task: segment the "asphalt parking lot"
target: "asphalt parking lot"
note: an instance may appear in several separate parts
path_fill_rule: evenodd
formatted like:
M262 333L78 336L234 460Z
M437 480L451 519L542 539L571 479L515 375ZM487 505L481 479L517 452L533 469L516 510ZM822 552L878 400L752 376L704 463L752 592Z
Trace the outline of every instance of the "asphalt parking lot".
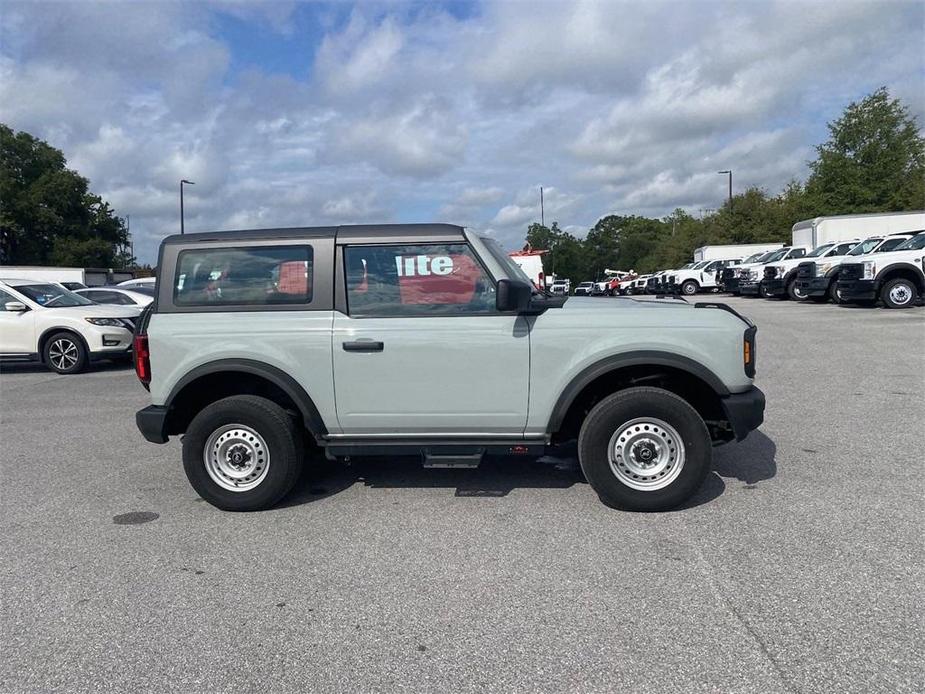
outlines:
M132 371L114 366L67 378L33 367L6 367L0 375L0 455L2 459L2 604L0 690L7 692L70 691L338 691L913 692L925 683L925 542L925 437L925 309L894 311L724 298L759 324L758 384L767 394L766 424L744 442L715 450L713 475L689 507L665 514L633 514L606 509L570 463L487 462L480 470L423 470L408 461L361 462L347 468L325 464L304 479L280 508L257 514L224 514L198 499L181 472L178 440L162 447L146 443L134 427L134 414L147 400Z

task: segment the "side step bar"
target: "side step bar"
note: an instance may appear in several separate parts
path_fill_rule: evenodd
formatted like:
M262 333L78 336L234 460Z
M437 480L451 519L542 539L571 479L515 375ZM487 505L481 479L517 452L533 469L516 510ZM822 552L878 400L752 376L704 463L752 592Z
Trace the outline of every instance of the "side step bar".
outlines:
M455 468L470 469L477 468L481 463L485 453L484 449L478 449L471 453L461 453L434 452L429 449L425 449L422 453L422 463L424 468Z

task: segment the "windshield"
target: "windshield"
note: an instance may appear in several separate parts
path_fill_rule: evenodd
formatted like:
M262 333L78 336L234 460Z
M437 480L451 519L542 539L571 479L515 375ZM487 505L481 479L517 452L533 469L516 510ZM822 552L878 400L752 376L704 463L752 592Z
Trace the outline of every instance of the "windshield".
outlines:
M763 255L766 255L766 253L756 253L746 258L741 264L747 264L758 261Z
M506 270L511 278L519 279L528 282L533 286L535 286L534 282L530 279L518 264L513 261L510 257L501 247L496 240L490 237L479 237L494 259L500 263Z
M903 250L920 250L925 249L925 233L920 233L904 242L895 248L896 251Z
M58 285L48 284L19 285L13 288L36 303L46 308L94 305L93 302Z
M872 251L883 239L879 237L875 237L864 240L847 253L848 256L856 256L866 254Z
M815 257L819 257L832 248L835 244L825 244L814 249L805 256L808 258Z
M787 247L774 251L761 257L757 262L760 263L767 263L775 261L780 259L784 257L791 249Z
M691 269L699 269L704 267L712 261L701 261L701 262L694 264Z

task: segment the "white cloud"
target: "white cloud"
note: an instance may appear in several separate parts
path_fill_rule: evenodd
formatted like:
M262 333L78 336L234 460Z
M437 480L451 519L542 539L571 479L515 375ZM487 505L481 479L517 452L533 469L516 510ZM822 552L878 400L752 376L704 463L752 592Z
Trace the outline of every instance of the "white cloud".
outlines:
M130 214L140 257L153 261L158 240L178 227L177 183L182 176L197 182L187 193L187 229L442 219L491 233L512 247L521 245L526 225L540 218L538 188L545 185L546 220L578 233L609 212L662 215L676 207L717 207L725 197L725 180L714 172L732 167L737 190L756 184L774 192L793 177L803 177L812 146L825 136L824 122L883 83L908 101L914 113L925 116L924 6L915 2L691 3L664 2L484 3L462 17L429 6L393 4L318 9L286 3L222 3L5 3L0 28L0 121L52 141L122 215ZM241 46L222 33L223 17L287 45L313 40L312 57L279 70L273 61L244 60L256 46Z

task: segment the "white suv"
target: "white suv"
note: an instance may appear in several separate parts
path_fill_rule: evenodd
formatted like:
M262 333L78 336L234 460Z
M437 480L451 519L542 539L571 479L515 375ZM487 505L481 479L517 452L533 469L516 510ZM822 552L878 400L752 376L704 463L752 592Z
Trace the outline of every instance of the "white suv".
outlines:
M40 361L57 373L72 374L84 370L89 362L94 360L131 357L132 335L140 309L126 306L116 307L98 305L66 289L58 283L19 279L0 280L0 361Z

